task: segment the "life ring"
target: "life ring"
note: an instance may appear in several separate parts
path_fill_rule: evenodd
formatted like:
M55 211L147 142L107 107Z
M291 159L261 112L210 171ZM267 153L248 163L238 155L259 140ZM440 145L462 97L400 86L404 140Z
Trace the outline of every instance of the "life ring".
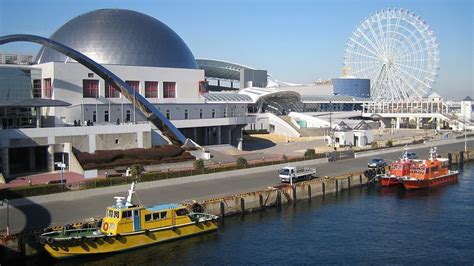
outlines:
M102 227L103 231L107 231L109 227L109 226L108 222L105 222Z
M45 245L46 241L44 237L40 237L39 241L41 245Z
M53 244L54 243L54 239L52 237L48 237L47 239L46 237L46 242L49 244Z

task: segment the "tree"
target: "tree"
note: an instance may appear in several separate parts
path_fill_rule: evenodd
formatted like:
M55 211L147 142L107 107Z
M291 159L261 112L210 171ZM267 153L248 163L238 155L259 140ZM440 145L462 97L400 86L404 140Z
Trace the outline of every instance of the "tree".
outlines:
M195 170L202 172L203 172L205 167L204 165L204 161L201 159L197 159L199 160L194 161L193 165Z
M239 157L236 161L236 163L237 167L242 168L246 168L248 165L248 163L246 159L242 157Z
M138 178L140 175L141 177L141 175L143 171L143 167L141 165L135 164L131 166L130 169L131 176L134 178Z
M388 147L392 147L393 145L393 144L392 140L387 140L386 145Z
M315 149L307 149L304 154L304 157L307 158L313 158L315 155Z

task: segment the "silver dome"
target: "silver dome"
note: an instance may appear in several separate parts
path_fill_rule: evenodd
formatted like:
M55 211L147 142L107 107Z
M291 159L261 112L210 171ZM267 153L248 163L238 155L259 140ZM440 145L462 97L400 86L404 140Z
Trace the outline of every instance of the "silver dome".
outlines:
M70 47L86 55L98 63L104 64L180 68L198 69L194 56L183 40L170 28L153 17L135 11L116 9L101 9L78 16L69 21L57 30L50 38L55 41ZM51 49L43 47L36 56L37 63L74 61Z

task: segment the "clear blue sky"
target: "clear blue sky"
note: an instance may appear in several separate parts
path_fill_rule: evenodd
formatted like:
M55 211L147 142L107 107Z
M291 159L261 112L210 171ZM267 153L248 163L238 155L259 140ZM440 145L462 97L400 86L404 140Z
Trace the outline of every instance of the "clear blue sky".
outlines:
M320 78L324 79L340 76L345 46L351 33L361 20L379 10L391 7L399 7L415 12L431 25L437 37L440 48L441 67L435 90L447 99L460 99L468 95L474 97L473 71L474 0L434 0L394 1L377 0L369 1L328 0L324 1L296 0L261 1L251 0L227 1L209 0L205 1L155 0L144 1L140 0L53 0L49 1L33 0L0 0L0 35L20 33L36 34L47 37L67 21L80 14L100 8L118 8L135 10L153 16L168 25L180 35L188 45L196 58L209 58L226 60L268 70L276 79L297 83L309 83ZM0 51L37 53L38 45L15 43L1 46Z

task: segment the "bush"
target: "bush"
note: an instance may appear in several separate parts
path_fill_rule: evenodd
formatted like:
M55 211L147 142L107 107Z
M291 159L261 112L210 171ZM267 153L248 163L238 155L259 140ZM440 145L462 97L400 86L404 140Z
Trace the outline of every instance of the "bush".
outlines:
M201 159L194 161L193 165L194 169L200 172L203 172L204 168L204 161Z
M236 160L236 164L238 168L246 168L248 165L248 163L246 159L242 157L240 157Z
M374 141L374 142L371 143L371 147L374 148L378 148L378 143Z
M284 153L282 156L282 159L285 163L288 159L288 158Z
M304 154L305 159L307 157L311 158L315 157L315 149L307 149Z
M4 189L0 190L0 199L12 199L42 195L58 193L65 192L69 190L64 184L46 184L44 185L36 185L24 187L20 187Z
M388 147L392 147L393 145L393 144L392 140L387 140L386 145Z

